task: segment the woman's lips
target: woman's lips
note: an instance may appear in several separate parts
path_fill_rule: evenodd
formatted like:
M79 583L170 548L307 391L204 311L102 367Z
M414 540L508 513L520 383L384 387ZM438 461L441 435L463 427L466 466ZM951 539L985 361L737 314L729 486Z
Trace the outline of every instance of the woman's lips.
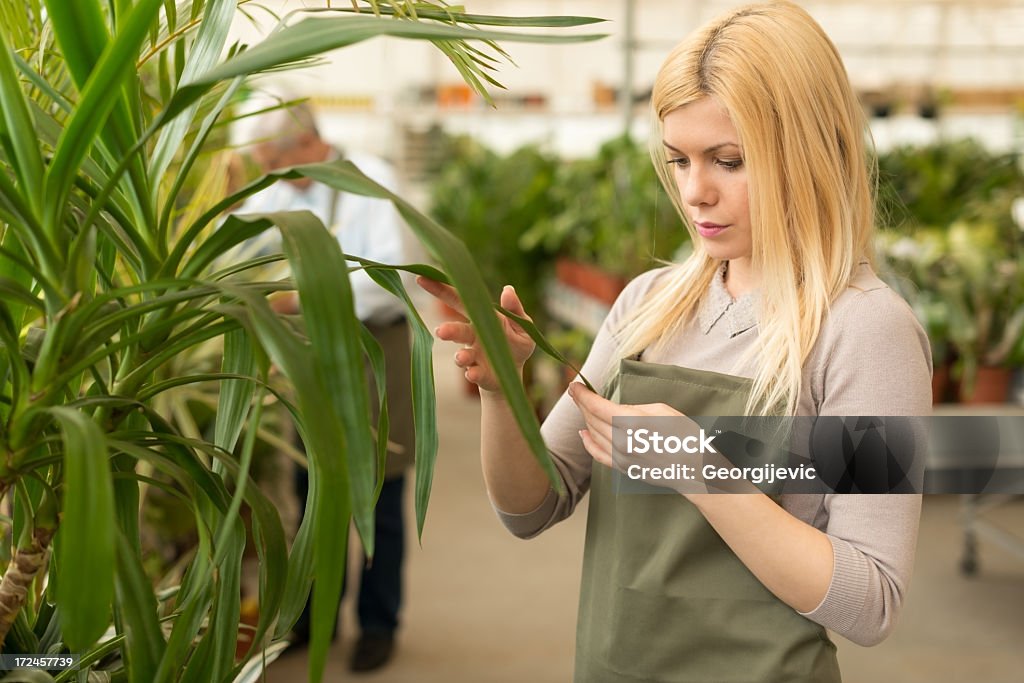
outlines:
M728 225L722 225L709 222L698 222L696 224L698 231L702 237L714 237L729 227Z

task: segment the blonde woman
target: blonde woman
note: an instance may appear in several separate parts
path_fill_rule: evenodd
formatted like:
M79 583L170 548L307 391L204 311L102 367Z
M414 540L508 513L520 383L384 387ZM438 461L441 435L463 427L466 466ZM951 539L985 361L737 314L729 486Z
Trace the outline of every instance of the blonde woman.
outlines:
M907 305L875 276L872 266L873 199L863 116L835 47L811 17L794 3L777 2L736 9L693 34L669 54L654 83L653 106L658 122L653 159L694 241L695 251L684 263L654 270L635 279L615 303L591 350L582 374L605 380L603 397L574 382L543 424L542 432L569 494L559 498L528 452L468 322L447 322L436 330L440 338L462 343L455 361L482 390L482 466L489 495L505 526L519 537L532 537L571 514L588 489L591 493L577 637L576 680L591 683L610 681L801 681L831 683L841 680L829 630L860 645L875 645L891 632L899 615L911 572L920 511L920 496L900 495L616 495L611 488L612 415L922 415L930 413L930 353L926 336ZM533 353L533 343L514 323L504 320L507 337L520 365ZM421 286L456 307L460 304L452 289L424 280ZM514 290L506 286L500 301L508 310L523 312Z

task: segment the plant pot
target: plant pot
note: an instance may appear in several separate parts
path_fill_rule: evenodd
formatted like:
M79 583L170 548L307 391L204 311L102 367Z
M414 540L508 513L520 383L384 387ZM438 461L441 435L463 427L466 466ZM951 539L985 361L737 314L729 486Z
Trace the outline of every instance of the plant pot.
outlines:
M581 292L609 306L613 304L626 285L625 278L611 274L596 266L568 259L557 259L556 264L556 275L560 282Z
M1010 368L1003 367L979 366L977 372L972 390L968 391L966 382L961 388L960 394L961 402L967 404L1001 404L1006 402L1008 396L1012 372Z

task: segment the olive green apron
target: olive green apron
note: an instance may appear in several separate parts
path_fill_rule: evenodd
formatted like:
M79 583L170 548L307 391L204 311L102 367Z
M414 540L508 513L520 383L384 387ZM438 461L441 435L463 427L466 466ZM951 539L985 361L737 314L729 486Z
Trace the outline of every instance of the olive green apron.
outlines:
M575 678L579 683L642 681L653 683L767 683L782 682L837 683L841 680L834 647L823 628L800 615L768 591L725 544L699 511L681 495L614 494L612 470L595 464L592 481L577 635ZM752 381L741 377L624 359L618 375L609 384L604 395L624 404L663 402L686 414L697 416L743 416Z

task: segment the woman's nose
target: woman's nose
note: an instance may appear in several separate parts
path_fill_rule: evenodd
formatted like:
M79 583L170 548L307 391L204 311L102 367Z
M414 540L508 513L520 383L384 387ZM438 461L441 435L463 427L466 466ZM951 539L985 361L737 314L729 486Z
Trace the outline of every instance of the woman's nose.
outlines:
M682 193L684 201L691 206L697 206L713 204L717 197L717 193L711 180L706 170L692 166L688 171Z

